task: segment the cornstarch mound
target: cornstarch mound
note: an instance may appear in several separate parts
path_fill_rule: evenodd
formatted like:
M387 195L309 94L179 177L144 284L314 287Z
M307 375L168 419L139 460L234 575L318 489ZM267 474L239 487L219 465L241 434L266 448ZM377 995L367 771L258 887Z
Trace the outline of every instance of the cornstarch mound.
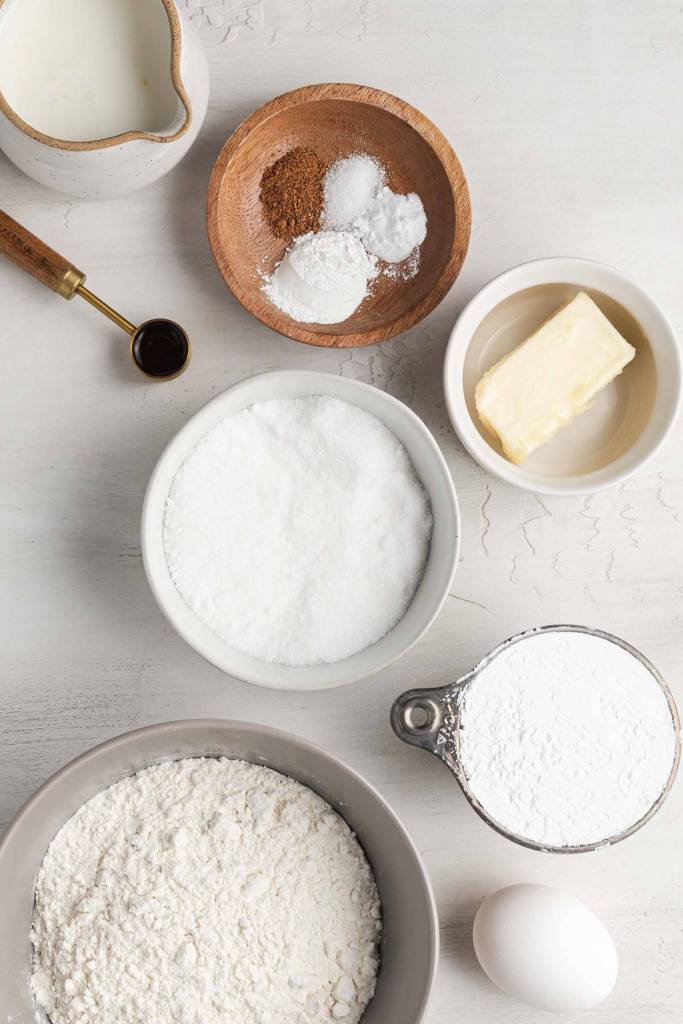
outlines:
M34 971L31 982L35 998L54 1024L289 1024L303 1020L357 1024L375 989L381 919L379 899L371 869L351 829L323 799L299 783L265 767L226 758L187 758L146 768L103 791L84 804L60 830L49 847L38 876L33 921Z
M388 633L404 615L422 578L428 556L433 522L429 499L402 444L376 417L347 402L323 395L261 402L225 419L205 435L176 474L167 500L164 523L165 554L172 580L190 609L212 632L243 653L270 663L299 666L333 663L367 648Z

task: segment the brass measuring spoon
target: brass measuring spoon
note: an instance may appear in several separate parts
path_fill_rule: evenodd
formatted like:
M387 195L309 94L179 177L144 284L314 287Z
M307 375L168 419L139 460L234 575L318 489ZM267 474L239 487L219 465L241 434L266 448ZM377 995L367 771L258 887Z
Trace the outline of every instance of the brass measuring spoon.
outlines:
M139 370L150 378L161 381L175 378L185 370L191 358L191 347L189 337L182 327L170 320L158 318L148 320L137 327L85 287L85 274L35 236L6 213L0 209L0 252L59 295L68 300L78 295L123 329L131 338L130 350L132 361Z

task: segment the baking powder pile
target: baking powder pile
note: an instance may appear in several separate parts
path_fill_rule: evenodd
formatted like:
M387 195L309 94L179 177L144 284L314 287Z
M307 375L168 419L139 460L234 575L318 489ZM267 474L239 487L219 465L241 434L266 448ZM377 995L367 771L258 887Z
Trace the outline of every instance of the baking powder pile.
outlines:
M328 395L260 402L223 420L203 437L176 474L167 501L164 524L165 555L173 582L190 609L211 631L242 652L266 662L301 666L334 662L363 650L383 637L403 617L421 580L428 555L432 528L431 505L403 445L373 414Z
M426 236L426 218L424 208L419 196L413 192L405 195L393 193L386 185L375 196L354 222L354 227L368 252L391 264L402 262L413 254Z
M666 786L674 760L676 743L671 713L664 694L649 671L630 653L608 640L580 632L549 632L518 641L497 655L471 682L461 699L460 754L469 789L496 823L524 838L551 846L574 846L599 843L628 829L649 811Z
M357 1024L374 991L381 920L379 900L371 869L352 831L324 800L302 785L267 768L229 759L192 758L153 766L115 784L83 805L58 833L47 851L37 882L32 937L35 959L32 986L36 998L54 1024L312 1024L329 1021Z

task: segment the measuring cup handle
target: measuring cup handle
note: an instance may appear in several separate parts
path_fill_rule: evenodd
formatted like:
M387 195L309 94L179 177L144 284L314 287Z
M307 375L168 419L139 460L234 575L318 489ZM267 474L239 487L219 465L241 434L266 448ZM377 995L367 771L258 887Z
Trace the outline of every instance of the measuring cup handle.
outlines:
M79 286L85 279L85 274L39 239L5 212L0 209L0 252L43 284L64 298L71 299Z
M407 743L434 752L438 735L444 723L445 710L443 702L444 689L413 689L402 694L394 701L390 715L391 725L398 738Z

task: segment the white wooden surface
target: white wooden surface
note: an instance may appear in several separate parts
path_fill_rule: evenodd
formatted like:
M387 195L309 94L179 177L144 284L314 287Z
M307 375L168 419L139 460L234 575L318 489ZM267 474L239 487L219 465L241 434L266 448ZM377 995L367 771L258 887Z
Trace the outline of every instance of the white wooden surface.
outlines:
M683 985L683 783L648 828L615 849L568 859L527 852L496 836L471 812L443 765L393 739L387 716L392 698L407 687L451 681L507 635L538 623L572 621L607 628L635 643L658 665L683 703L682 429L644 472L621 488L587 500L539 499L494 482L464 454L448 423L439 382L443 352L454 318L472 293L497 272L531 257L574 254L615 263L641 283L683 330L681 263L683 132L683 8L678 0L369 0L185 0L209 49L214 96L205 128L189 158L163 182L120 202L73 202L41 189L0 158L1 205L88 271L89 284L134 319L163 313L187 325L196 346L191 372L175 383L146 385L129 367L124 338L78 300L68 305L10 266L0 265L2 351L2 680L0 684L0 825L4 825L38 784L71 757L105 738L144 724L181 717L230 716L262 721L305 735L353 764L389 798L415 838L433 878L442 922L442 958L430 1020L535 1023L547 1019L498 994L477 968L469 941L472 916L483 895L506 883L530 879L564 886L584 898L607 922L620 949L622 969L616 994L589 1018L597 1024L670 1024L680 1020ZM145 482L165 442L209 397L249 374L280 367L325 370L372 382L406 401L422 416L440 441L456 481L463 517L463 555L448 604L428 636L400 662L369 681L336 692L271 694L224 677L194 654L165 624L145 583L138 543L139 513ZM212 163L225 139L244 116L273 95L305 83L330 80L359 82L388 89L423 109L446 132L463 161L473 198L474 230L466 267L448 298L424 324L394 342L356 352L321 351L298 345L268 332L238 307L214 269L204 232L204 195Z

